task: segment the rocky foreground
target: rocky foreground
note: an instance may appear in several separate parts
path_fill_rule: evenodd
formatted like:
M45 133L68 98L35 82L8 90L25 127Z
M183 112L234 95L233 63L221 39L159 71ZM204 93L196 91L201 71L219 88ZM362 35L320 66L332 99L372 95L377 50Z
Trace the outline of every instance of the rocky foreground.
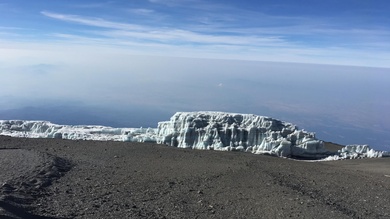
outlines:
M184 149L147 143L87 141L74 141L59 139L29 139L0 136L0 218L165 218L390 218L390 158L366 159L320 162L306 162L255 154Z

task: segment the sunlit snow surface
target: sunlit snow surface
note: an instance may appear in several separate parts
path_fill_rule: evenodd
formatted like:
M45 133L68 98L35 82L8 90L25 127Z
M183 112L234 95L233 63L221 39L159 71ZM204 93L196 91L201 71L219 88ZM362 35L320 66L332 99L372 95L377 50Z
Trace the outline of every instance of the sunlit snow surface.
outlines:
M0 120L0 134L15 137L40 138L55 138L64 139L79 140L120 141L145 142L156 142L156 129L150 128L115 128L104 126L76 125L75 126L69 125L59 125L46 121L34 121L12 120Z
M295 125L267 117L250 114L245 114L218 112L178 112L168 121L158 122L158 128L115 128L103 126L77 125L59 125L44 121L0 120L0 134L15 137L40 138L51 138L79 140L121 141L140 142L154 142L184 148L229 151L243 151L258 154L269 154L281 157L287 157L309 159L334 160L364 158L373 158L390 156L390 152L376 151L365 145L348 145L338 152L333 153L326 150L323 142L315 138L315 134L307 131L298 129Z

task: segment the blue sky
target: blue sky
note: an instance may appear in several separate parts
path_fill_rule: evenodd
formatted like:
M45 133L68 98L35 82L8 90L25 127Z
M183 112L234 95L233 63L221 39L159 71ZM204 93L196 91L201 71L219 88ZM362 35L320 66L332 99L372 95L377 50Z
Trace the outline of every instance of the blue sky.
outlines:
M319 138L344 144L357 143L362 144L367 143L390 150L390 141L386 134L390 132L389 101L390 90L390 2L382 0L305 1L301 0L259 1L142 0L124 1L90 1L60 0L42 1L0 0L0 119L36 119L71 124L99 124L115 126L156 126L158 121L167 120L175 111L188 111L207 110L250 113L272 117L295 123L308 130L317 132Z
M390 29L389 2L384 0L372 1L359 0L327 1L314 0L310 1L289 1L285 0L275 1L236 1L164 0L104 1L43 1L1 0L0 5L0 34L2 44L20 43L14 46L24 47L26 42L44 43L48 44L63 43L74 46L78 45L105 46L126 48L135 54L167 55L166 51L170 50L168 55L175 56L289 62L333 64L384 67L390 67Z

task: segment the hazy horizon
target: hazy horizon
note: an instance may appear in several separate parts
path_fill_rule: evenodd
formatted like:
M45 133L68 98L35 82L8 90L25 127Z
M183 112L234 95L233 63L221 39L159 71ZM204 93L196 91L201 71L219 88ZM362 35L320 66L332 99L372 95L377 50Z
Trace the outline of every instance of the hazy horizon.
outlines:
M168 120L176 111L220 111L257 114L291 122L306 130L316 132L318 138L343 144L369 144L377 148L386 149L390 144L388 139L383 139L390 130L390 118L387 111L390 105L388 99L390 92L387 86L390 82L390 69L380 68L265 62L200 59L183 58L149 57L139 56L138 59L155 60L156 64L149 66L139 61L121 67L123 72L112 71L104 81L101 77L95 78L91 75L71 81L56 80L56 67L50 66L51 71L44 76L45 80L26 74L22 76L29 79L24 83L19 83L15 90L2 86L0 119L23 119L48 120L62 124L90 124L129 127L156 127L158 121ZM153 77L159 70L159 64L168 73L161 77ZM74 71L66 75L71 78L76 78L79 73ZM5 85L18 80L8 76ZM42 65L34 70L44 71L47 66ZM134 77L135 74L142 74L142 77ZM63 98L58 99L62 94Z

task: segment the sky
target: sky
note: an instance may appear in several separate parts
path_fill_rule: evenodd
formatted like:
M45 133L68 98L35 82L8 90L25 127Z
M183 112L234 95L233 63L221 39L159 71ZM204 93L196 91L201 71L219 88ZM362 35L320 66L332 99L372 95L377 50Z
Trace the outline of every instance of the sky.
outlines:
M77 51L81 46L123 48L134 54L161 55L208 58L311 63L386 67L390 67L390 16L388 12L390 8L390 2L383 0L372 1L360 0L327 1L313 0L240 1L224 0L205 1L201 0L143 0L121 1L93 1L57 0L53 1L37 0L33 1L13 0L0 0L0 32L2 47L12 53L27 46L38 47L44 43L46 47L54 45L72 47Z
M175 111L211 110L248 113L274 117L295 123L327 140L343 143L368 143L377 147L390 148L386 134L390 132L390 118L386 110L390 107L388 83L390 78L390 2L383 0L306 1L302 0L247 1L217 0L212 1L190 0L77 1L73 0L33 1L11 0L0 0L0 119L42 119L65 124L91 123L115 126L156 126L157 121L167 120Z

